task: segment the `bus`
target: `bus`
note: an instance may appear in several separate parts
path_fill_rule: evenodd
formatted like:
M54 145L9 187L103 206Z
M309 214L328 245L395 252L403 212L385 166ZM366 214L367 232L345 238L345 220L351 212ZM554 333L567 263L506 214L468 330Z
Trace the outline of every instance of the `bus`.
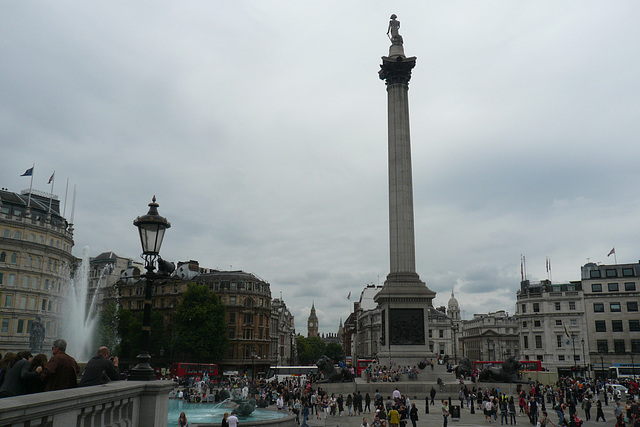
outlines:
M640 364L621 363L619 364L615 364L608 368L608 378L613 379L631 379L636 377L640 377Z
M541 361L536 361L527 360L518 362L522 365L522 371L543 371L542 365ZM498 365L503 363L503 361L475 361L473 367L474 371L479 372L486 368L494 365Z
M363 371L368 367L372 365L375 361L375 359L357 359L356 372L356 376L360 377Z
M308 366L273 366L268 369L266 377L267 381L270 382L276 380L280 381L285 378L305 377L310 374L316 375L318 372L318 367L314 365Z
M209 376L210 381L217 382L218 372L218 366L214 364L190 363L180 362L174 362L171 367L171 376L174 378L200 377Z

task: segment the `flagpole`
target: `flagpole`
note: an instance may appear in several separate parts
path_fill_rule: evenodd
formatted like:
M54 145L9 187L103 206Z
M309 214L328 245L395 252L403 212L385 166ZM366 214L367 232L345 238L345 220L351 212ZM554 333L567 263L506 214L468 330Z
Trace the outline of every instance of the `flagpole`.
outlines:
M69 178L67 178L66 185L64 203L63 214L63 218L66 218L66 205L67 201L68 189Z
M53 191L55 180L55 169L54 172L51 178L51 189L50 196L49 209L49 213L51 213L52 202L53 196Z
M30 204L32 188L33 181L33 177L35 170L35 163L33 163L31 177L30 187L29 192L27 205L27 209L30 209Z

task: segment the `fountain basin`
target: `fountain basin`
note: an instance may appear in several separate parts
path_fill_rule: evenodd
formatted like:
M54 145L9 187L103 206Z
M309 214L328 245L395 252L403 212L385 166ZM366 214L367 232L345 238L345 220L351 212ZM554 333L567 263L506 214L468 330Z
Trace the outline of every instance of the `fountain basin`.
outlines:
M198 427L211 426L219 427L224 413L232 411L227 407L211 403L193 403L187 402L177 399L169 399L168 414L168 426L176 425L181 412L185 412L190 426ZM256 408L248 417L238 417L241 425L246 426L292 427L296 426L295 416L276 410Z

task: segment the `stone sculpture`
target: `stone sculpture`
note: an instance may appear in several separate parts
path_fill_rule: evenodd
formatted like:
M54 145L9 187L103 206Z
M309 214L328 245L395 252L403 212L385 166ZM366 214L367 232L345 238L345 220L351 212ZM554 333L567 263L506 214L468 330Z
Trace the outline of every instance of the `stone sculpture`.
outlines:
M322 376L321 380L316 382L353 382L354 378L353 374L346 368L339 367L335 367L331 359L324 354L316 363Z
M480 372L478 379L482 382L520 383L525 383L528 381L520 379L519 372L522 366L515 357L510 357L501 364L486 368Z
M45 333L45 327L42 321L40 316L38 315L35 321L33 321L30 333L30 351L34 354L38 354L43 352L42 347L44 339Z

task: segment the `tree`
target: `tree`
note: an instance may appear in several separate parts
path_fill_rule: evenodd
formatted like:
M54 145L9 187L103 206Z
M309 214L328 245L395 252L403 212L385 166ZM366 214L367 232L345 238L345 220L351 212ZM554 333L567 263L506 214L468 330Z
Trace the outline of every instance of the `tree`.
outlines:
M141 334L143 310L132 312L131 310L120 308L117 314L119 320L117 330L120 340L116 354L125 359L135 360L140 351ZM158 355L161 347L165 346L169 347L170 341L166 336L163 321L163 316L159 312L151 310L151 328L149 340L149 351L151 355Z
M299 361L303 365L312 365L316 363L320 357L324 354L326 345L319 337L306 338L298 334L296 341Z
M118 333L119 320L118 313L118 309L115 303L111 302L104 306L104 307L99 314L99 318L96 326L95 339L97 346L107 346L112 352L116 351L117 347L120 343L120 339Z
M338 343L331 343L326 346L324 352L325 355L332 359L334 363L338 363L339 361L343 360L344 356L342 346Z
M175 335L173 344L174 348L174 354L191 361L210 362L223 358L226 354L228 339L227 335L226 310L216 293L209 290L208 286L203 284L190 284L177 308L174 320Z

